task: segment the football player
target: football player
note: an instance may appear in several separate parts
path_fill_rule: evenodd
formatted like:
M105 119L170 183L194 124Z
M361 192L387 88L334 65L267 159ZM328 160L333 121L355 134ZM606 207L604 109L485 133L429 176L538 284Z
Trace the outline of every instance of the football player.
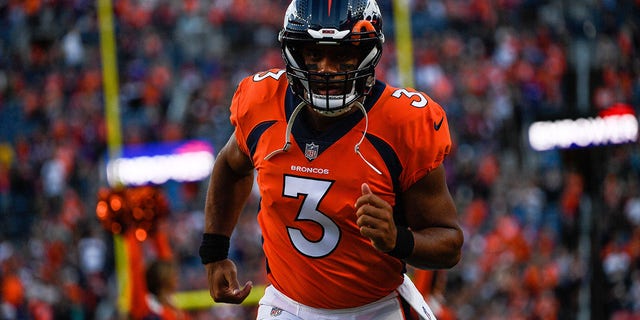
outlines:
M384 39L381 13L375 0L292 0L285 14L283 30L278 34L286 70L273 69L250 76L240 82L232 100L230 121L236 129L219 154L213 168L205 206L205 231L199 253L207 271L211 296L216 302L241 303L251 291L252 282L240 285L235 264L228 257L229 240L251 190L255 173L261 198L258 219L261 228L269 283L258 309L258 319L435 319L420 293L405 274L407 263L418 268L451 268L460 261L463 238L454 204L446 183L443 161L452 146L446 114L441 106L424 93L411 88L396 88L375 78L375 68L381 57Z

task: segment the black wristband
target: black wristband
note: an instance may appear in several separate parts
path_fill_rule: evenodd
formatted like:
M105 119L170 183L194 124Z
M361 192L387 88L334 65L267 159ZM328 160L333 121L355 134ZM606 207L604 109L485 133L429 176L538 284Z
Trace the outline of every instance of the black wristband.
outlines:
M413 233L409 229L405 227L398 227L395 247L390 251L386 253L390 255L399 259L406 259L412 254L415 244Z
M202 242L199 249L199 253L202 263L206 265L210 263L227 259L230 245L230 238L227 236L219 234L208 233L204 233L202 238Z

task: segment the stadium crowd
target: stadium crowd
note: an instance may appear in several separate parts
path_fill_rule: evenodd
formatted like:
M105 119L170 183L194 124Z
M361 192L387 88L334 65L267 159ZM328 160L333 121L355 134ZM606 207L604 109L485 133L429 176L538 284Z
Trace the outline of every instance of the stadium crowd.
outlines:
M640 147L638 143L587 149L535 151L528 146L526 131L532 121L577 115L592 116L618 102L631 106L637 115L640 110L640 1L480 0L410 0L413 34L415 87L431 96L447 110L455 146L446 163L449 185L458 207L466 238L462 262L447 273L447 289L438 299L460 319L589 319L640 319ZM6 0L0 4L0 319L114 319L117 315L113 241L95 217L97 190L105 186L104 169L107 145L102 84L100 37L96 3L88 0ZM207 139L218 151L230 133L227 109L235 86L241 77L273 67L283 67L277 37L287 1L113 0L123 144L190 139ZM196 254L202 232L205 183L168 183L162 186L172 204L168 234L180 273L179 290L205 290L206 274ZM241 281L264 282L264 262L260 257L260 236L255 219L257 194L245 210L232 241L232 255L238 263ZM381 0L387 43L377 75L400 87L391 2ZM252 319L254 307L221 306L192 312L193 318ZM588 91L580 91L580 57L587 56Z

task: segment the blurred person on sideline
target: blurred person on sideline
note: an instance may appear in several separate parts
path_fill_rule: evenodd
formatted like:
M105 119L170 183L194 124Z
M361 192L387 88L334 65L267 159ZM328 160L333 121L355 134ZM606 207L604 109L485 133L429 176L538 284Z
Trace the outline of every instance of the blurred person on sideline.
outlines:
M236 129L217 157L212 173L205 206L205 231L199 252L208 276L210 294L216 302L240 304L248 295L253 285L250 280L240 287L235 263L228 256L230 238L253 185L255 172L261 197L258 220L261 227L269 284L259 304L257 319L366 319L435 319L429 307L406 273L406 263L418 268L448 269L460 261L463 238L455 206L446 183L443 161L452 146L445 110L425 94L410 88L395 88L375 78L375 68L381 56L384 39L381 13L375 0L301 1L293 0L284 15L284 26L279 35L286 70L273 69L250 76L241 81L232 100L230 121Z
M175 263L169 260L156 260L150 263L146 270L145 275L146 284L148 292L145 300L150 312L142 319L147 320L159 319L168 320L186 320L191 318L185 311L181 310L175 305L174 296L178 289L178 271Z

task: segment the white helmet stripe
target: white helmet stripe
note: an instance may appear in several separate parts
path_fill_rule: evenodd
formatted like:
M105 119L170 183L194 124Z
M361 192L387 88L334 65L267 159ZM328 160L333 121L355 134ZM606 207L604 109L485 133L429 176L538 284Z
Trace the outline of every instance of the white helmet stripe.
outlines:
M288 46L284 46L285 54L288 61L292 66L296 68L300 68L300 66L298 65L296 60L291 53Z
M366 66L370 64L375 58L378 53L378 48L374 46L372 50L369 53L363 60L360 64L358 68L359 69L361 69Z
M284 49L285 54L287 59L291 65L295 68L293 72L298 78L299 76L299 80L305 89L307 93L311 92L309 82L305 80L306 76L303 72L299 71L300 67L297 62L293 57L293 56L290 51L288 46L285 46Z

